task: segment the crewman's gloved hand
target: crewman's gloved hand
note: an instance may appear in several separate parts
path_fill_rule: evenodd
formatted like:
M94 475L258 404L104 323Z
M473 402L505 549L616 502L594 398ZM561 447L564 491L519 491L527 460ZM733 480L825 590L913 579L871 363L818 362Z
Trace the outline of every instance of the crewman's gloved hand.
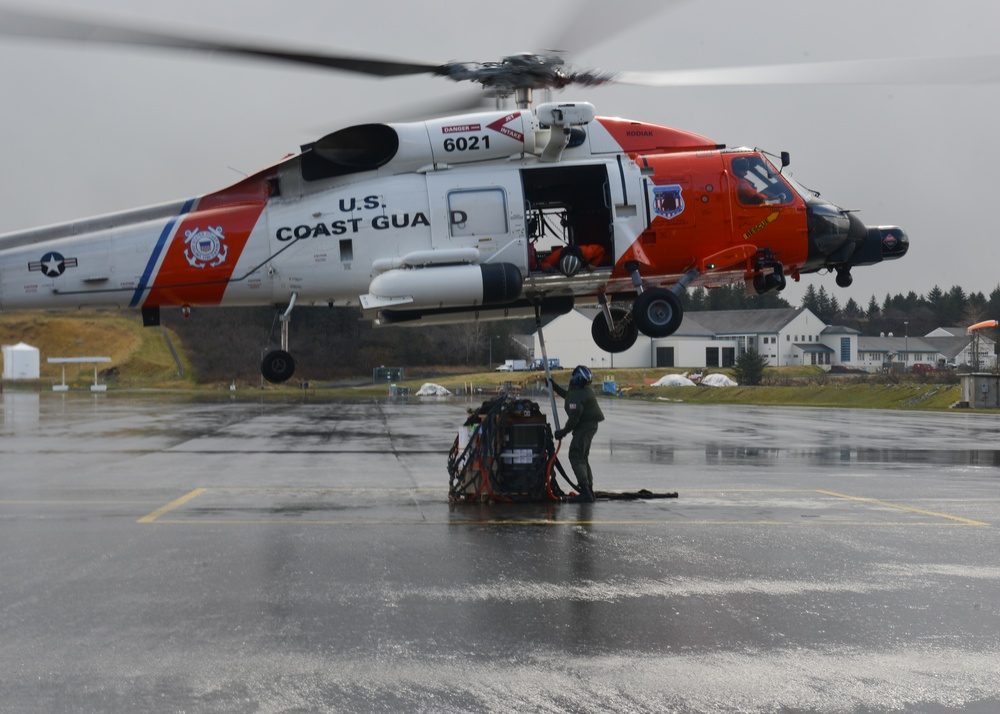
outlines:
M561 440L566 436L567 432L565 429L558 429L554 434L555 439L557 440Z

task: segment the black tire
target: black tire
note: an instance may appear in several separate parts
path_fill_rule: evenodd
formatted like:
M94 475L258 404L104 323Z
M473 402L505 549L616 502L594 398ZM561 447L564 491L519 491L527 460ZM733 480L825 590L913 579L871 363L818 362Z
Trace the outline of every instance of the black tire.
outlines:
M268 381L272 383L282 383L287 381L293 376L295 369L295 362L292 356L288 352L281 350L276 350L267 354L263 359L261 365L261 374Z
M661 288L652 288L644 291L635 300L632 312L634 321L640 331L649 337L658 338L669 336L677 330L683 320L683 309L677 296L671 291Z
M612 353L621 353L634 345L637 339L639 331L632 318L631 312L625 308L611 307L612 317L616 328L612 331L609 327L603 311L599 312L592 324L592 337L595 343L601 350Z

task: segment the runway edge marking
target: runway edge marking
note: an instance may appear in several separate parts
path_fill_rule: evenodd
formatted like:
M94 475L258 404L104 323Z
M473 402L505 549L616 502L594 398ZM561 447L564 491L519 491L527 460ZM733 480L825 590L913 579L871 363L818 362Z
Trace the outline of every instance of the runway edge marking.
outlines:
M825 490L816 490L817 493L850 500L867 503L929 516L946 519L974 526L989 526L989 523L974 520L931 511L891 503L875 499L853 496Z
M207 488L198 488L173 501L145 516L139 519L136 523L145 524L152 523L165 514L174 509L188 502L205 492Z

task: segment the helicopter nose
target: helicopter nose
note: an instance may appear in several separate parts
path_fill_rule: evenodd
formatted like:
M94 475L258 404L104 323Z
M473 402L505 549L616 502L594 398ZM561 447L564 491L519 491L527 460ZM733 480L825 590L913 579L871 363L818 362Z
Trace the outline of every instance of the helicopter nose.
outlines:
M808 209L809 264L817 269L836 269L841 273L848 274L851 267L871 265L887 260L898 259L907 253L909 245L908 235L900 228L895 226L866 226L856 214L827 203L813 203Z
M863 238L858 244L844 267L862 266L873 265L886 260L894 260L902 257L908 252L909 240L907 235L901 228L894 226L877 226L875 227L865 227Z
M900 227L892 226L868 227L867 241L873 245L877 243L880 247L882 260L898 259L908 253L909 241L907 234Z
M867 230L858 220L851 221L852 215L831 204L818 203L808 206L808 233L810 254L826 262L838 252L842 252L852 237L858 242L858 238L862 239ZM850 256L844 254L843 259Z

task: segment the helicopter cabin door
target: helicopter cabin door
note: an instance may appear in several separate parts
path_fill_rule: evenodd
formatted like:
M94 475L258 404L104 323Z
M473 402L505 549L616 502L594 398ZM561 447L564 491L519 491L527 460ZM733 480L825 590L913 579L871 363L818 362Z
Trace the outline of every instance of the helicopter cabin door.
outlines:
M433 249L438 250L477 248L482 263L512 263L522 270L527 269L527 242L525 238L521 191L516 171L490 172L460 169L427 175L427 181L433 231Z
M580 247L585 261L595 268L613 266L615 259L613 217L606 164L583 165L527 168L521 171L526 211L526 233L530 243L529 252L532 270L554 270L561 249L569 244Z

